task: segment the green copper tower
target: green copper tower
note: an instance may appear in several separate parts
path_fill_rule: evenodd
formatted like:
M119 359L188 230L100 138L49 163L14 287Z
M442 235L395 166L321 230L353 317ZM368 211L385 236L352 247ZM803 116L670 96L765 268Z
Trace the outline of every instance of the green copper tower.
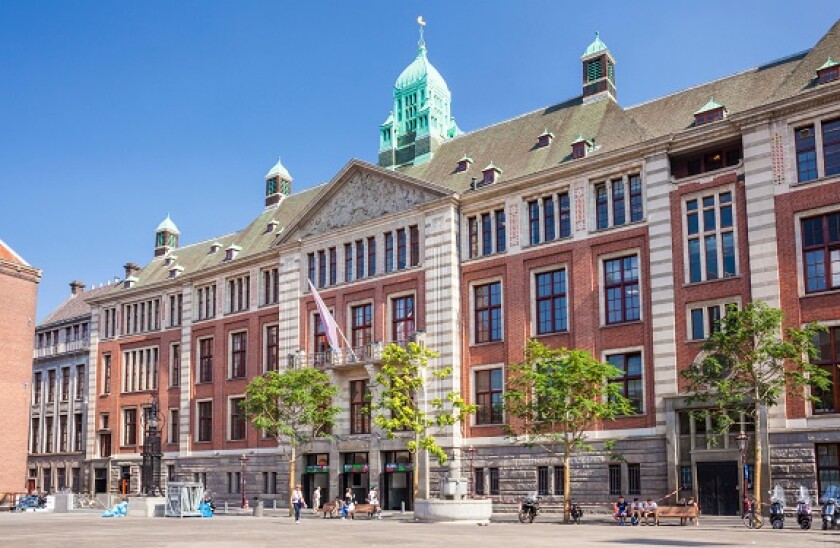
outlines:
M385 167L397 167L402 165L423 163L429 160L439 144L461 133L451 114L451 94L445 80L429 61L423 35L424 20L419 16L420 32L416 59L404 69L397 79L393 91L393 109L380 128L379 165Z

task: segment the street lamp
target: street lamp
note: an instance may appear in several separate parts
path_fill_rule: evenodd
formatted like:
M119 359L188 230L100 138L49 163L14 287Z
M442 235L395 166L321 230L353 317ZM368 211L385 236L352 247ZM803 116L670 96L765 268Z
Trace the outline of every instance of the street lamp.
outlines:
M143 416L145 425L145 438L143 443L142 460L142 491L145 496L163 495L161 484L161 460L162 456L160 428L161 422L157 392L153 392L151 404L146 410Z
M742 429L735 438L737 442L742 464L742 499L743 511L746 512L747 496L747 455L748 437Z
M243 453L239 459L241 465L240 480L241 502L241 508L245 509L248 508L248 503L246 497L246 492L245 488L246 484L245 479L245 473L246 465L249 460L248 456Z
M471 445L466 449L470 465L469 493L470 498L474 498L474 488L475 484L474 471L474 459L476 451L475 447Z

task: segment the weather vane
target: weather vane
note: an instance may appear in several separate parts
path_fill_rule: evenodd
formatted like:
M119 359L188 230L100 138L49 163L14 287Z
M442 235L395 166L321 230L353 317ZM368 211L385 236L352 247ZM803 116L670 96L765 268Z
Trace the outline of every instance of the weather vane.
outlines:
M424 35L424 26L427 24L424 20L422 15L417 17L417 22L419 26L419 30L420 38L418 44L419 46L423 47L425 46Z

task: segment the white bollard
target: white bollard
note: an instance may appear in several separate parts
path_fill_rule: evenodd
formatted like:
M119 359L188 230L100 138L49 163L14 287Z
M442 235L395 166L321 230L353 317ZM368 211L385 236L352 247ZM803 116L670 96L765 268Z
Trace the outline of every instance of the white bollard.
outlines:
M277 508L277 501L275 498L273 501L273 509L276 510Z
M405 501L401 501L401 514L405 514Z
M225 501L224 506L224 514L228 514L228 503L229 502Z

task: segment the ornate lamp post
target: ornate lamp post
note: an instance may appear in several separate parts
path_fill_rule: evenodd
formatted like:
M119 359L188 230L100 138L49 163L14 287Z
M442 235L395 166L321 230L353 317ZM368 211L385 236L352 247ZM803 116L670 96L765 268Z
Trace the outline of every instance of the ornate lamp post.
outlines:
M474 469L474 459L476 450L471 444L466 450L470 465L469 490L469 494L470 498L474 498L474 488L475 484Z
M241 467L240 478L241 504L241 508L245 509L248 508L248 504L246 496L246 486L245 475L246 465L249 460L248 456L243 453L239 459Z
M746 462L747 455L748 437L742 429L736 438L741 459L742 469L742 475L743 479L742 484L742 499L743 511L746 512L747 510L746 506L747 502L747 467Z
M143 416L145 425L145 438L143 443L142 460L142 493L147 496L162 495L161 480L161 460L162 456L160 426L162 418L159 409L157 394L156 392L152 394L151 406L147 409Z

